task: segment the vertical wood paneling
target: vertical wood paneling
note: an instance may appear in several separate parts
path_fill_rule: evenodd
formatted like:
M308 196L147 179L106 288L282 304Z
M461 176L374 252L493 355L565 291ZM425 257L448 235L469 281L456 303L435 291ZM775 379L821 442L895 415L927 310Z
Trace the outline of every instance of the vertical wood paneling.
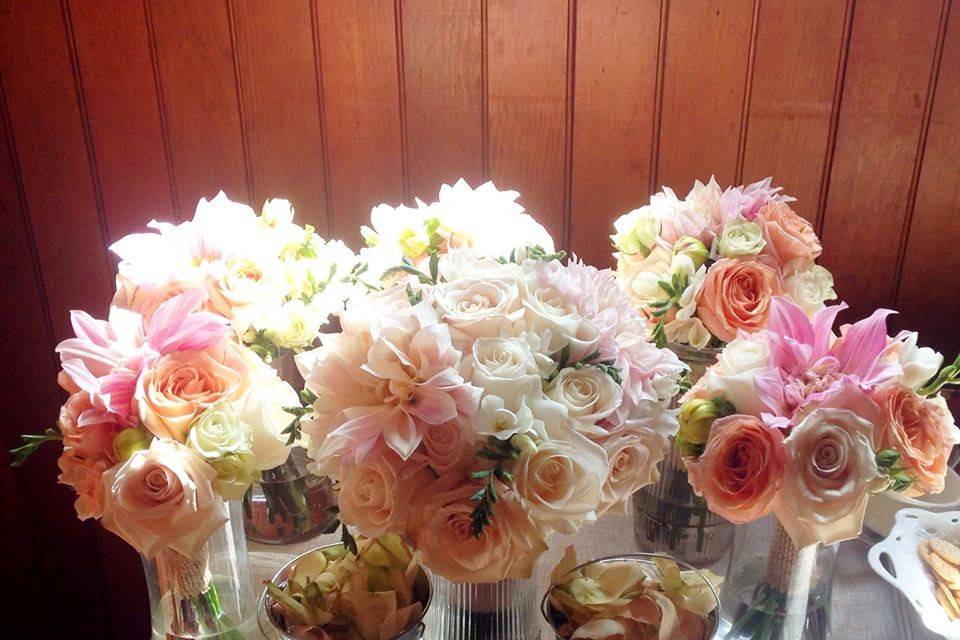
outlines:
M520 202L547 227L558 243L562 244L566 227L564 217L567 159L567 72L568 6L566 0L531 0L522 4L505 0L488 0L488 116L490 167L491 177L500 189L517 189L522 195Z
M941 20L941 2L889 3L877 0L857 0L855 8L837 134L821 237L824 247L823 263L832 270L841 294L852 307L851 317L860 317L877 307L891 305L898 257L912 181Z
M749 106L742 180L747 183L771 176L789 194L797 198L796 211L811 221L816 221L822 177L822 167L828 144L836 81L843 43L846 7L844 3L833 0L813 0L802 4L789 0L762 0L760 10L754 67Z
M4 247L0 254L0 266L5 274L0 290L4 313L0 373L7 382L3 428L5 449L15 444L19 431L39 431L56 421L60 395L55 385L57 366L52 342L68 334L68 309L82 307L100 313L109 301L109 277L97 195L94 188L69 39L62 3L51 0L31 3L5 2L0 6L0 63L5 101L3 126L10 128L10 144L2 175ZM33 546L32 567L46 594L69 594L59 599L57 615L42 618L43 631L53 637L111 637L108 609L92 526L80 523L73 512L71 492L56 485L56 450L52 446L30 461L31 468L14 472L13 481L23 506L23 522Z
M483 180L483 89L481 0L405 0L402 4L403 68L405 89L406 129L410 194L428 200L435 198L439 185L463 177L474 187Z
M250 201L249 185L244 154L238 91L226 0L202 2L187 0L147 0L167 124L180 214L185 219L191 218L197 202L201 197L212 197L222 188L233 200Z
M686 0L670 3L668 16L659 147L656 184L672 186L682 197L696 179L707 180L712 173L723 186L735 180L748 68L754 7L754 0Z
M960 236L960 168L957 152L960 147L960 69L960 3L952 2L946 39L942 56L911 225L897 291L896 308L902 312L902 326L919 329L923 343L929 341L939 349L948 352L951 358L960 347L957 336L960 313L960 294L957 275L960 271L960 252L956 249Z
M105 219L111 240L141 229L151 218L171 219L173 205L170 178L164 152L164 141L157 93L150 53L143 0L123 0L113 4L110 11L103 11L103 4L92 0L69 0L69 6L89 127L100 183Z
M260 0L232 0L246 139L252 177L254 207L258 209L266 197L285 197L294 204L298 220L312 224L324 235L328 232L324 194L322 137L311 6L311 0L293 0L281 3L265 3Z
M374 0L359 3L346 0L319 1L317 12L325 129L327 135L328 167L333 237L340 238L354 246L359 244L359 227L368 220L371 207L385 200L397 204L403 199L403 169L399 107L398 75L394 4L388 0Z
M647 201L651 173L649 164L653 133L660 11L660 0L621 0L617 2L578 2L576 26L576 57L574 107L570 246L575 247L578 255L591 264L607 266L612 263L610 241L607 232L616 216Z

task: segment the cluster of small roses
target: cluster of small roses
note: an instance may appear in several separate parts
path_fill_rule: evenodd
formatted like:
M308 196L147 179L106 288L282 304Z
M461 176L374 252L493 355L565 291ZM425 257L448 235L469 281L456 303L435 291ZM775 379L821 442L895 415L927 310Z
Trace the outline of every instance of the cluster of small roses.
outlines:
M609 270L600 271L574 260L565 265L538 250L519 252L533 257L497 260L461 248L428 260L429 272L419 271L412 262L382 291L351 299L340 317L342 332L321 336L321 347L296 357L308 390L316 396L312 416L304 422L314 470L339 481L341 517L367 537L397 532L411 540L430 569L450 579L482 582L528 576L551 531L571 533L611 508L622 508L635 489L656 479L656 467L677 427L675 415L667 409L685 368L674 355L645 341L645 322L636 313Z
M300 351L311 346L330 315L340 311L356 277L357 258L342 241L324 241L309 224L305 228L293 223L294 212L288 200L267 200L259 217L249 206L231 201L221 192L211 202L201 198L193 219L177 225L153 221L147 225L157 233L134 233L111 245L111 250L120 257L114 305L140 313L148 320L162 302L183 291L198 288L208 292L205 308L230 320L232 328L243 341L268 361L282 349Z
M281 432L290 420L283 406L299 405L298 394L255 354L232 337L228 320L202 309L207 301L207 293L192 288L159 303L150 317L112 306L108 321L97 320L80 311L71 315L76 337L65 340L57 348L61 361L60 385L71 395L61 410L58 428L41 437L27 437L29 444L17 451L21 460L43 440L63 440L60 481L77 492L76 508L80 519L100 518L104 527L117 534L149 558L167 546L191 557L227 518L224 500L239 500L262 471L285 461L290 451Z
M712 511L736 523L750 522L773 511L798 548L817 542L828 544L856 537L860 532L869 494L892 489L913 496L943 491L949 451L960 441L960 434L939 390L945 384L960 383L960 360L941 369L943 357L929 348L917 348L917 334L905 332L892 339L886 332L887 309L833 333L833 322L845 304L821 309L809 320L803 308L780 296L773 299L768 329L751 335L742 333L725 347L718 361L685 396L680 415L679 443L686 453L690 481Z
M682 201L668 188L650 198L650 203L624 215L615 222L615 242L619 281L654 327L654 336L659 344L669 341L701 348L735 339L738 330L755 331L766 326L772 297L785 294L811 314L835 297L831 272L814 263L822 248L810 224L787 206L794 199L781 195L769 179L746 186L730 187L723 192L713 178L706 186L699 181Z

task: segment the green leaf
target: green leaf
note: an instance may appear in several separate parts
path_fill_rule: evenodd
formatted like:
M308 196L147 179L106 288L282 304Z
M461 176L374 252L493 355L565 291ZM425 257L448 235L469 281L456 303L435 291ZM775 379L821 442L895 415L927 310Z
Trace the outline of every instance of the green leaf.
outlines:
M422 301L422 292L418 291L414 291L409 283L407 283L406 288L406 292L410 305L414 306L418 304Z
M429 260L429 269L430 275L432 279L432 283L435 284L438 282L439 255L435 250L431 252Z
M951 385L960 385L960 355L958 355L954 362L943 367L937 375L932 378L932 380L918 390L918 393L923 396L930 396L940 391L944 386Z
M52 428L48 428L41 434L30 434L22 435L21 437L25 444L10 450L12 458L11 467L19 467L25 462L27 458L40 448L43 444L49 442L62 441L63 437L59 430Z
M341 522L341 540L346 550L347 550L355 556L360 556L355 538L350 533L346 525Z

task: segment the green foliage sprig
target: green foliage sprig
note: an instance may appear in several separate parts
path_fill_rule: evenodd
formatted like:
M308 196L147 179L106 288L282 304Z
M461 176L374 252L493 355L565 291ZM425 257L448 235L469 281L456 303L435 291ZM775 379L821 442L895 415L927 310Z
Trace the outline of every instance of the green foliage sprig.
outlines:
M502 441L493 436L489 436L486 446L478 451L477 456L494 462L494 467L470 473L473 480L484 480L483 487L470 498L477 504L471 513L471 530L475 537L480 537L485 527L492 523L494 505L499 501L496 484L498 480L509 487L513 480L512 474L507 470L506 466L519 457L519 451L513 447L509 440Z
M945 385L960 385L960 354L951 364L944 366L929 382L919 389L918 393L923 396L927 397L935 394L941 390Z
M10 450L12 458L11 467L19 467L25 462L27 458L40 448L44 444L48 442L53 442L62 441L63 437L59 430L54 428L48 428L41 434L32 434L20 435L25 444Z
M299 392L300 399L304 406L299 406L283 407L283 411L294 416L288 426L280 433L288 436L285 444L289 446L293 444L300 438L302 430L301 421L303 417L313 412L312 404L317 400L317 395L308 389L304 389Z

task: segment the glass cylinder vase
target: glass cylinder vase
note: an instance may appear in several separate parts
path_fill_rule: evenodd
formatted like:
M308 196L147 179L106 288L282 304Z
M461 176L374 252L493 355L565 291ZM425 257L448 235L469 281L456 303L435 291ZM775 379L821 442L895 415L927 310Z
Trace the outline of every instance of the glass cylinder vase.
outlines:
M163 549L152 559L142 558L150 602L152 637L156 640L191 640L198 639L243 640L252 636L256 629L256 606L250 580L250 574L241 508L238 501L228 503L228 521L214 532L195 556L189 557L169 548Z
M756 522L737 527L726 580L721 587L721 624L719 637L728 640L746 640L756 638L775 640L825 640L831 637L830 602L837 555L837 545L812 545L798 550L775 517L769 516Z
M536 574L529 579L509 579L491 583L453 582L435 574L431 575L433 595L431 611L426 618L426 632L424 637L429 640L538 640L541 636L541 624L538 606L538 584Z
M689 482L686 468L676 442L672 439L669 452L660 467L660 477L658 481L639 490L633 497L635 539L642 550L665 553L695 566L709 565L723 558L733 541L733 524L708 510L706 502L695 494ZM690 368L690 383L695 384L709 367L717 361L720 349L698 349L685 345L670 343L668 347Z

